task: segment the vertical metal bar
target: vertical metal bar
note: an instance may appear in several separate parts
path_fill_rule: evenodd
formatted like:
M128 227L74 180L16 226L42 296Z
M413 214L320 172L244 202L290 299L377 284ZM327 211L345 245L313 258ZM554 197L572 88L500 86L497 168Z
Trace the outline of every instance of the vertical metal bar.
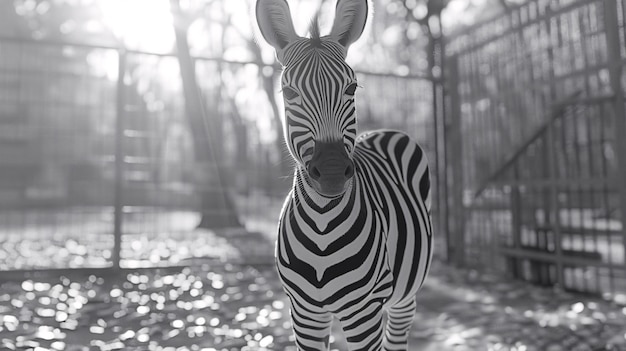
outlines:
M547 171L549 187L548 191L549 195L549 203L550 213L546 214L554 233L555 249L556 278L557 278L556 284L564 288L563 264L561 229L560 208L558 198L558 184L557 186L558 171L556 167L555 132L555 124L556 120L553 119L548 125L546 132L546 139L544 139L546 146ZM555 113L566 113L564 109Z
M437 219L439 230L444 232L446 237L446 259L451 263L454 255L453 250L454 241L449 229L448 221L449 207L447 186L448 186L446 165L447 151L446 113L441 113L442 109L439 101L440 88L443 83L441 79L435 79L431 74L432 94L432 105L435 118L436 149L435 166L437 178L436 180L438 203L437 207L438 211L438 217Z
M609 220L613 217L611 213L611 206L609 198L611 193L609 182L607 179L610 179L610 173L606 156L605 157L604 152L602 149L601 165L602 169L601 176L605 180L602 185L601 190L603 205L606 212L606 219ZM601 145L604 145L609 139L607 135L607 125L604 116L607 116L605 103L601 102L599 105L599 125L601 136ZM608 292L612 293L614 290L614 282L612 278L615 274L614 269L614 264L612 250L609 249L607 253L607 261L609 264L608 268L609 276L609 282L608 291L602 290L599 292L603 293ZM612 247L613 236L611 235L609 226L606 226L604 233L606 236L607 244L608 248Z
M112 258L113 262L113 268L117 269L120 268L120 262L121 242L123 218L123 174L124 158L124 128L125 100L124 102L125 88L124 80L126 65L126 52L120 49L118 52L118 73L117 90L116 113L115 153L115 180L114 203L114 245Z
M561 147L564 167L563 171L564 175L567 179L581 179L581 176L578 165L580 162L580 156L578 151L577 130L575 115L574 118L564 118L560 121L561 127ZM567 211L565 225L569 228L575 228L573 211L583 208L581 185L566 185L567 204L565 204ZM572 249L574 239L570 232L569 236L562 236L557 244L555 237L555 250L557 245L563 249L564 241L570 243L569 247ZM562 285L567 284L567 281L563 281Z
M456 238L455 243L455 261L457 265L462 266L465 261L465 219L463 197L464 188L463 149L462 143L460 99L458 89L459 84L458 67L458 57L451 58L448 67L447 76L449 85L448 90L451 110L450 111L450 155L452 156L451 163L453 168L452 179L452 192L451 196L452 202L453 226L452 230Z
M431 194L437 197L435 197L434 209L436 214L435 222L436 228L435 230L444 231L446 238L446 260L450 261L450 237L448 232L444 230L444 204L446 199L443 195L443 188L445 184L442 180L442 175L443 173L440 168L441 164L439 159L442 152L445 152L443 147L440 146L440 138L439 134L440 116L437 112L436 91L436 85L440 83L431 77L430 82L431 86L432 98L431 105L433 109L433 125L434 147L434 154L435 156L432 161L431 176L434 172L435 180L435 194Z
M591 118L587 110L592 108L589 106L585 109L577 107L573 113L575 118L580 118L585 122L586 136L588 142L587 149L588 160L587 169L591 178L602 177L596 169L598 164L594 161L601 157L601 152L593 153L598 140L594 140L595 129L594 124L590 122ZM585 251L590 251L594 253L599 252L598 247L598 233L596 232L589 233L583 232L584 247ZM600 207L597 200L597 188L592 185L594 184L589 184L589 201L591 210L593 211ZM599 277L597 267L594 267L595 274L593 275L595 278L595 288L594 292L599 292ZM587 242L587 238L593 243L592 248L588 247ZM596 224L597 218L592 218L594 228L596 228ZM588 282L587 291L589 291L589 285L594 282Z
M514 175L514 180L511 188L510 201L510 207L512 219L512 223L513 247L516 251L521 249L521 238L523 218L522 217L522 205L520 187L520 177L518 164L515 164L513 169ZM521 260L517 257L512 257L512 275L516 278L521 278Z
M608 50L608 57L609 75L611 87L614 94L613 105L615 122L614 135L615 149L618 163L617 172L615 179L622 180L626 177L626 139L622 137L626 131L626 116L624 94L624 88L622 84L623 65L622 61L620 39L619 26L616 0L607 0L601 3L604 5L604 12L607 48ZM622 244L626 253L626 182L618 180L617 184L619 193L622 227Z

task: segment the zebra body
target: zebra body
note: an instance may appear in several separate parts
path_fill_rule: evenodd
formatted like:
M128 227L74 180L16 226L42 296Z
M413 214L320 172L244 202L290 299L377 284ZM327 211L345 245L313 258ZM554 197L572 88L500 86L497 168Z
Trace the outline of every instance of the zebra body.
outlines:
M300 350L328 350L332 316L338 317L351 350L407 350L408 333L415 311L415 295L426 277L432 254L432 230L430 218L430 181L427 161L421 148L404 133L387 130L373 131L357 137L354 96L357 85L355 73L345 62L348 47L361 35L367 16L368 0L338 0L337 13L330 35L321 38L314 20L311 38L301 38L294 31L287 2L283 0L257 0L257 18L262 35L276 49L277 57L283 65L282 85L285 104L285 140L296 163L294 183L281 212L276 250L276 265L285 290L291 301L291 312L297 345Z
M307 320L323 320L331 314L337 316L351 332L346 332L348 340L365 351L378 343L383 331L382 320L375 318L361 320L362 316L379 313L394 306L414 306L414 297L426 277L432 254L432 230L429 216L430 188L427 163L420 147L403 133L388 130L370 132L359 137L354 153L355 174L353 183L341 198L321 197L307 182L301 170L296 171L293 188L287 198L280 217L279 234L276 247L276 262L281 279L292 302L297 301L292 314L295 323L299 323L304 333L317 334L317 323L306 331ZM356 322L360 328L350 328ZM325 335L316 341L325 340Z

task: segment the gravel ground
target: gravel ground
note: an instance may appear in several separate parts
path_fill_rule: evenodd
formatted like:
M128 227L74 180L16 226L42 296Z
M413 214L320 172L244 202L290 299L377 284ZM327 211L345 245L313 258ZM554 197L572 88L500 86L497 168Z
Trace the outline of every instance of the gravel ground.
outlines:
M128 236L127 268L118 271L85 269L27 273L9 280L0 275L0 350L295 350L288 313L288 304L272 264L273 242L267 235L238 230L215 232L205 230L152 237ZM418 297L418 311L411 334L411 349L428 351L465 350L568 350L626 350L626 295L613 296L611 301L533 286L501 277L447 266L436 260L428 280ZM87 253L78 242L60 241L58 245L75 257ZM335 324L331 349L347 350L339 329ZM173 257L169 268L140 268ZM37 254L31 250L31 258Z

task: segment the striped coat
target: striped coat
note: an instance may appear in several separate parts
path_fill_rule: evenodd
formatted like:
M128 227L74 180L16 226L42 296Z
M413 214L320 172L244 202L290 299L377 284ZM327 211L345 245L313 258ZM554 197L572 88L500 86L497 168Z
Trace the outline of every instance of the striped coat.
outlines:
M367 0L338 0L337 13L330 35L320 37L316 19L313 23L310 38L299 37L294 30L286 0L258 0L256 9L260 32L276 50L278 60L283 64L282 89L285 105L285 141L296 163L294 183L282 209L276 251L276 265L285 290L290 299L292 317L297 346L301 350L328 350L332 316L338 317L351 350L407 350L408 333L415 313L415 295L426 277L432 254L432 230L430 218L430 182L428 164L422 149L404 133L387 130L373 131L357 137L355 93L358 86L356 74L345 61L348 48L362 33L367 17Z
M349 323L362 323L357 317L369 310L378 312L384 307L412 305L417 291L426 277L432 254L432 230L430 218L430 184L427 163L421 148L405 134L393 131L375 131L363 135L357 140L354 156L356 168L354 183L343 197L331 199L317 195L298 170L295 175L294 186L286 201L281 214L276 251L277 266L287 294L300 305L303 315L294 314L294 319L304 321L312 315L330 312ZM358 339L371 334L370 327L361 327L354 337ZM372 319L371 324L379 329L378 322Z

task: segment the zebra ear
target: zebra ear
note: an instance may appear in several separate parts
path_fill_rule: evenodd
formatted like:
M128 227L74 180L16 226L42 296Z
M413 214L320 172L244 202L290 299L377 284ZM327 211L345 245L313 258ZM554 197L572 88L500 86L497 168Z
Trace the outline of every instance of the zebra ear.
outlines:
M274 47L277 53L278 60L282 62L282 50L290 43L299 38L295 31L287 0L257 0L256 7L256 16L258 25L262 35L268 43Z
M344 47L347 53L348 47L356 41L360 37L364 30L368 15L368 0L338 0L336 7L336 13L331 32L330 37L337 41Z

